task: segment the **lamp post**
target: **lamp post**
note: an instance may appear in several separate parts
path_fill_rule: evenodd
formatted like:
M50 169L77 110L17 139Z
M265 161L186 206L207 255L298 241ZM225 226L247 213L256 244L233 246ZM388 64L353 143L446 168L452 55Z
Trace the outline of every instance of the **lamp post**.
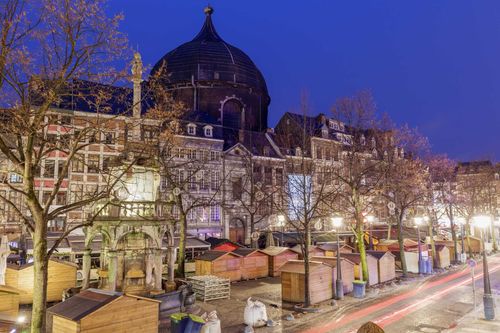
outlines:
M417 233L418 253L418 270L419 274L422 274L424 272L423 265L422 254L421 250L420 233L420 225L422 224L423 220L423 218L421 217L415 217L414 220L415 224L417 228Z
M280 246L285 246L283 245L284 241L284 234L285 216L281 214L277 216L277 223L280 228L281 226L281 242Z
M491 287L490 282L488 266L486 253L484 237L485 230L491 225L491 216L482 215L473 217L474 224L481 229L481 237L483 252L483 279L484 291L483 296L484 314L486 320L494 320L495 317L494 302L491 291Z
M464 239L464 235L465 219L462 217L458 217L456 220L456 222L460 225L461 229L461 261L463 264L466 260L465 248Z
M335 295L337 300L339 300L343 299L344 295L342 277L341 267L340 246L339 233L339 229L342 224L343 218L341 217L335 216L331 218L332 224L332 226L336 229L337 251L337 272L335 290L336 291Z

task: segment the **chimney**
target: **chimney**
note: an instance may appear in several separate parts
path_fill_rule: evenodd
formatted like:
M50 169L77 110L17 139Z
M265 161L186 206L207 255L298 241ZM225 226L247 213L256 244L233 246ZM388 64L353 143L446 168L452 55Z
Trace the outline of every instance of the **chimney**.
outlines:
M134 124L133 135L135 140L140 140L140 124L138 120L141 118L141 98L142 100L141 91L141 87L143 67L141 56L138 52L135 52L133 61L132 66L132 71L133 93L133 112Z
M274 128L267 128L266 131L267 134L274 134Z

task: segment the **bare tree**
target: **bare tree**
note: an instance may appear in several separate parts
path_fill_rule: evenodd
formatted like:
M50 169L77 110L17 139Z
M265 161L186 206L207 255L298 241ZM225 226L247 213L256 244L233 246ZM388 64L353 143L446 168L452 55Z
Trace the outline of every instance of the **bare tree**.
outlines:
M385 130L375 114L375 104L370 92L364 91L352 97L341 98L335 103L332 109L333 118L339 121L340 127L337 135L343 144L339 156L339 165L332 169L332 177L340 187L340 208L349 226L355 234L357 245L357 249L360 253L362 277L364 281L368 281L368 271L364 239L365 231L365 217L375 211L379 188L384 178L383 161L382 157L386 143Z

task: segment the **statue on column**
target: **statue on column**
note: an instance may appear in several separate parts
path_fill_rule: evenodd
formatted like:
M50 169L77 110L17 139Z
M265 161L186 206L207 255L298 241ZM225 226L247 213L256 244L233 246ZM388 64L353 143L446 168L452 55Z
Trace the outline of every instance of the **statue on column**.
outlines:
M9 256L10 252L10 248L9 248L7 235L2 235L0 243L0 285L5 285L5 276L7 265L7 257Z

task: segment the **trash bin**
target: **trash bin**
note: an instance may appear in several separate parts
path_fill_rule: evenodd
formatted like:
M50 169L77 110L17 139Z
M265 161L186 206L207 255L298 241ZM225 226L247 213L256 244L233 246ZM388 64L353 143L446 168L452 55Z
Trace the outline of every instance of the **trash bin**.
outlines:
M191 314L189 314L187 318L188 318L186 327L184 332L182 333L200 333L202 328L205 323L205 321L201 317Z
M175 313L171 315L170 314L171 325L170 332L173 333L184 333L186 332L186 328L189 321L189 316L185 313Z
M353 296L356 298L364 298L365 296L365 290L366 282L364 281L356 280L354 281L353 282Z
M430 257L425 263L426 265L426 269L425 273L428 274L432 274L433 272L433 261Z

